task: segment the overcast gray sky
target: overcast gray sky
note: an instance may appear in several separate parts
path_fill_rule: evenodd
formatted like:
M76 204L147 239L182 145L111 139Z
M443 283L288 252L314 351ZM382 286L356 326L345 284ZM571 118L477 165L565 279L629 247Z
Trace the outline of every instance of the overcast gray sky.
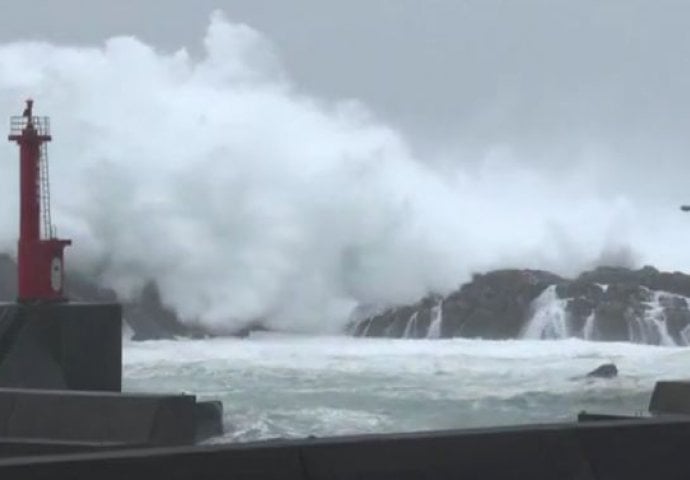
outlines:
M689 268L690 219L679 212L678 205L689 201L690 159L690 2L677 0L502 0L194 1L0 0L0 101L3 110L15 107L17 95L36 94L62 129L51 152L61 161L53 171L59 218L84 257L99 267L114 258L107 281L125 290L137 279L158 278L167 299L198 308L188 315L251 317L278 309L285 318L343 318L341 300L382 301L418 298L424 292L456 285L472 272L506 266L533 266L573 273L612 253L665 268ZM104 50L5 44L27 38L57 44L98 45L113 35L132 35L166 53L185 48L198 58L205 55L203 39L208 30L210 55L202 62L152 53L136 41L113 42ZM291 82L253 67L266 54L261 38L235 23L245 23L269 39ZM320 99L359 99L384 121L369 123L337 104ZM209 31L211 11L222 10L231 24L217 17ZM14 245L14 227L0 237ZM396 126L404 135L378 128L380 124ZM190 250L201 237L208 248ZM7 191L15 181L0 175ZM17 209L0 203L9 216ZM170 239L162 249L153 240ZM159 199L168 202L161 216Z
M210 12L221 8L232 21L244 22L264 33L273 43L296 86L309 94L329 98L360 98L380 116L403 130L415 148L425 153L506 144L533 163L558 166L570 159L575 151L592 145L612 151L629 162L676 169L690 154L688 135L690 104L690 2L679 0L523 0L353 0L343 1L301 0L282 1L250 0L141 1L133 0L35 0L16 2L4 0L0 23L0 41L33 38L72 43L95 43L113 35L132 34L167 51L185 47L198 55ZM644 190L637 177L622 180Z
M294 0L287 1L247 0L142 1L134 0L32 0L20 2L4 0L0 21L0 42L33 37L61 42L94 43L113 35L130 34L168 50L186 46L197 52L211 11L222 8L233 21L246 22L272 39L291 75L303 89L323 95L361 98L381 114L430 135L468 135L496 135L498 130L512 130L515 135L537 135L543 128L582 129L595 133L606 123L624 122L637 129L668 127L660 122L687 119L690 49L690 2L679 0L576 0L350 0L346 1ZM589 126L577 121L587 117Z

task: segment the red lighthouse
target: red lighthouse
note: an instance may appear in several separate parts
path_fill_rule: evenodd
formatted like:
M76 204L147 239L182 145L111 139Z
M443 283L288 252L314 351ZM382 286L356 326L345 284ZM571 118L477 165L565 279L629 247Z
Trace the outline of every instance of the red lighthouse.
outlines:
M51 141L48 117L33 117L33 101L28 99L22 116L11 117L9 140L18 143L20 152L20 234L18 244L18 301L24 302L59 301L66 300L63 291L64 270L63 265L63 250L72 241L57 239L51 223L47 149L47 142Z

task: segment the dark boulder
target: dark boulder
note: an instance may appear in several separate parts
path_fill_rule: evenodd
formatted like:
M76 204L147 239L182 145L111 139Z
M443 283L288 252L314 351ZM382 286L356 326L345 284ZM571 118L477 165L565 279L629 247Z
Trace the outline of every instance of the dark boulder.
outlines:
M586 376L590 378L615 378L618 374L618 370L615 364L611 363L603 364L598 367L587 374Z

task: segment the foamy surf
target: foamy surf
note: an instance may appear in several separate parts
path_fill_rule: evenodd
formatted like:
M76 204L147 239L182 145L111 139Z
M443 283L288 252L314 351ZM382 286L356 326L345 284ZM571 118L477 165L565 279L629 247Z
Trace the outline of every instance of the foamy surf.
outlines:
M221 399L225 405L227 434L220 441L243 441L272 438L411 431L573 420L580 410L636 414L645 411L653 385L659 379L685 378L690 354L689 349L566 340L536 341L527 340L489 341L460 339L444 340L402 340L262 334L246 339L217 339L126 343L124 350L124 381L126 390L189 391L204 397ZM611 380L586 379L584 374L605 362L615 362L620 372L619 377Z

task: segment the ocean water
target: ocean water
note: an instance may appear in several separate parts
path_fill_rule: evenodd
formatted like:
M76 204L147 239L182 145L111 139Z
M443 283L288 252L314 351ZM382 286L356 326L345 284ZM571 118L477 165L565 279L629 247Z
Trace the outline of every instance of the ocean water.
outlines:
M220 399L224 402L226 434L215 442L230 442L277 438L411 431L565 421L573 421L579 411L640 414L646 411L653 384L658 380L688 378L689 348L590 342L575 339L490 341L461 339L439 340L404 340L265 334L256 335L246 339L224 339L124 342L124 388L130 391L191 392L203 399ZM612 379L587 379L584 374L600 365L612 361L619 367L619 377Z

